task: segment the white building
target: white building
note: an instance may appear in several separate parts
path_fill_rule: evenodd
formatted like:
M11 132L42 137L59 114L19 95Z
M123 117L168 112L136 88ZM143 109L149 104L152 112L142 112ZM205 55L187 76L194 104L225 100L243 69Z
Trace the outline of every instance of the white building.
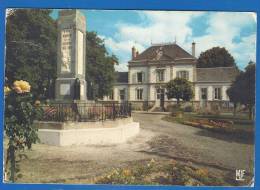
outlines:
M177 77L182 77L192 82L195 96L194 97L193 102L200 102L202 99L208 102L213 101L223 101L228 102L229 100L226 91L234 80L238 73L238 69L234 67L198 68L196 66L197 60L195 56L195 43L192 43L192 55L175 43L171 43L167 44L156 44L152 45L143 52L139 54L135 47L132 48L132 60L130 60L128 66L130 71L126 72L118 72L118 79L116 84L114 85L113 94L110 98L116 101L128 101L136 103L141 103L148 102L152 105L160 102L161 96L164 96L165 102L172 102L176 100L168 100L163 85L169 81Z

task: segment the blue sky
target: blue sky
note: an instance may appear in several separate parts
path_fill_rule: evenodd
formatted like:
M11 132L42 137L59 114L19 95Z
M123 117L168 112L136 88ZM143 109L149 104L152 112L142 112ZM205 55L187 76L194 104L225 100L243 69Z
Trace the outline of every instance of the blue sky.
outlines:
M151 45L151 43L165 43L177 41L177 43L187 51L191 53L191 42L196 41L196 56L198 57L201 52L216 46L225 47L233 56L239 68L243 69L250 60L256 61L256 14L247 12L209 12L169 11L159 11L107 10L80 10L85 14L87 21L87 30L96 32L104 40L105 45L109 52L115 54L119 59L120 65L116 66L116 70L123 71L127 71L127 63L131 57L131 49L133 45L141 52ZM56 19L58 11L54 10L51 16Z

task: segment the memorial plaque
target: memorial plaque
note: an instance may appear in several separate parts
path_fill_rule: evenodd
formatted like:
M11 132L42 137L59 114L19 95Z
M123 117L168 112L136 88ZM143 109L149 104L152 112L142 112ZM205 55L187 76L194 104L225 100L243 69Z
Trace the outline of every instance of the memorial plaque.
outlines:
M70 95L70 84L60 84L60 95L64 96L65 95Z

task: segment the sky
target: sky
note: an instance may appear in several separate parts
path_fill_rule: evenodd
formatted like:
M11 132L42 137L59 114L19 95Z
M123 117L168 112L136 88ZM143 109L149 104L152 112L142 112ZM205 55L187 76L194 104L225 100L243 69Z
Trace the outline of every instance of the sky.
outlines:
M248 12L203 12L195 11L191 12L187 11L146 11L124 10L81 10L86 17L87 23L87 31L95 31L99 37L103 39L106 47L110 54L115 54L119 59L119 65L115 67L117 71L127 71L127 66L128 62L131 58L131 49L134 45L140 53L152 44L159 43L171 43L175 42L187 51L191 53L191 45L193 41L196 43L196 57L199 57L200 53L206 50L217 46L226 48L234 58L236 63L240 69L244 69L250 60L256 62L256 14ZM57 18L58 10L54 10L51 15L55 19Z

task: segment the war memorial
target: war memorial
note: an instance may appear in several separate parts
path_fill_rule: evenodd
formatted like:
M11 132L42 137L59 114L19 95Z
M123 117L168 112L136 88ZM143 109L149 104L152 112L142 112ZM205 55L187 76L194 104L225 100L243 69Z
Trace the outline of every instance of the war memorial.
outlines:
M39 129L38 133L41 143L51 145L61 146L78 145L92 145L113 144L125 142L129 138L134 136L139 133L139 123L133 121L131 115L131 105L127 103L115 103L117 102L101 103L87 100L86 96L87 88L85 78L85 68L86 61L85 57L86 51L86 20L84 15L78 10L61 10L59 13L58 23L57 68L57 77L55 85L55 100L52 100L50 104L44 107L45 113L44 118L37 123Z

